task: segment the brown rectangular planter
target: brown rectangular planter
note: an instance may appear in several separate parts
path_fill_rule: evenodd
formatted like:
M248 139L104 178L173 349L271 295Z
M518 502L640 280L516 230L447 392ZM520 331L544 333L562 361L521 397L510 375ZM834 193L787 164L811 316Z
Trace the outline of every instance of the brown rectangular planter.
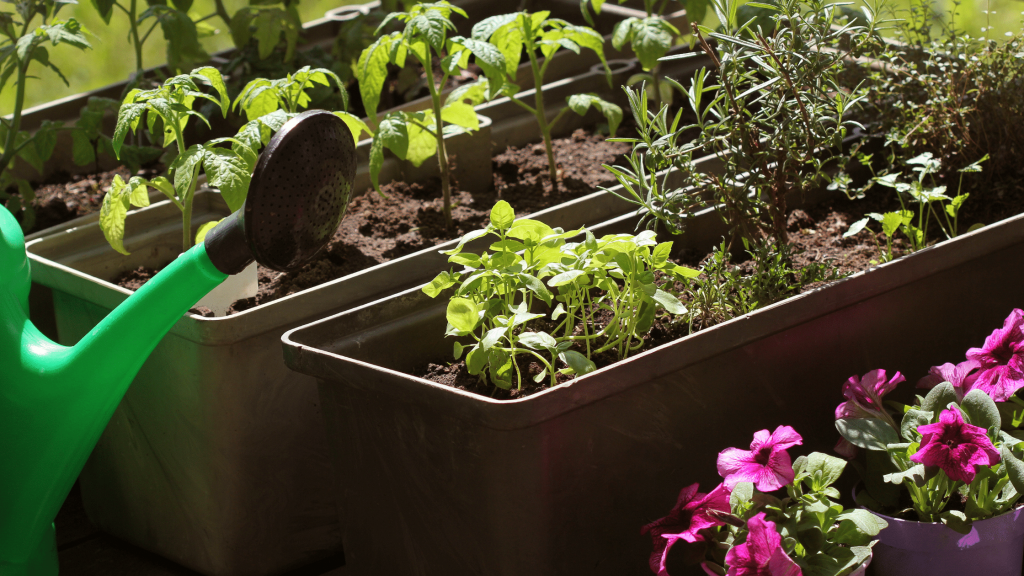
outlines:
M844 379L877 368L903 372L912 383L932 365L959 359L967 347L978 345L1012 308L1024 305L1024 216L1020 215L643 353L519 401L496 401L410 376L408 371L449 357L452 343L443 337L445 301L429 299L415 288L287 332L283 338L286 363L294 370L316 378L333 452L348 573L378 575L615 575L648 573L649 539L640 535L641 526L669 511L681 486L699 481L705 492L720 481L713 468L717 452L729 446L745 447L756 430L790 424L804 436L800 453L831 450L837 438L832 419ZM707 210L694 218L678 244L707 250L723 232L718 216ZM632 230L635 220L625 216L593 229L598 234Z

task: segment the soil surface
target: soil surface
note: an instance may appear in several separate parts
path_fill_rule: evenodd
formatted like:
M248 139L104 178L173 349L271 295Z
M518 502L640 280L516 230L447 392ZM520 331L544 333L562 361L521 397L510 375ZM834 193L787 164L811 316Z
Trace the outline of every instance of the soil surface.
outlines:
M508 149L494 156L492 162L495 186L488 192L473 194L459 189L457 181L452 184L452 211L454 230L447 230L444 224L440 179L411 184L395 181L382 187L386 199L370 189L352 199L342 222L328 246L310 263L295 273L283 273L262 267L258 267L259 289L258 297L236 302L232 311L238 312L458 237L486 225L491 207L499 198L508 201L520 217L615 184L617 180L600 164L616 164L629 149L628 144L606 141L606 136L580 129L570 136L554 140L554 147L561 180L557 189L552 189L543 143ZM156 271L143 269L129 272L113 281L118 285L135 289Z
M798 251L793 266L798 269L816 262L833 261L843 277L879 265L887 240L877 224L848 238L842 238L851 225L873 211L882 213L900 208L894 193L873 195L853 202L838 193L834 200L802 209L790 210L787 222L790 239ZM435 382L496 399L518 399L546 390L551 380L545 379L538 385L531 378L540 373L543 367L531 356L518 356L517 363L523 376L521 389L502 390L469 374L464 360L455 361L451 356L428 363L414 374ZM1024 186L999 192L999 197L989 201L965 204L960 216L959 229L962 234L974 224L995 222L1024 212ZM631 356L688 335L689 327L665 314L656 320L641 349L630 353ZM676 263L698 268L710 255L681 253L672 258ZM909 253L911 247L901 232L897 232L892 244L893 258ZM601 368L617 362L617 356L611 352L591 357L596 366ZM944 240L933 224L929 229L931 244ZM531 325L531 330L544 330L544 318ZM591 333L602 329L605 325L600 322L590 328ZM559 384L571 379L559 373L556 380ZM817 288L824 283L806 286L805 290ZM575 350L586 353L582 347L576 345ZM578 326L574 333L581 334L583 330Z
M123 166L114 170L88 175L74 175L62 174L35 188L35 200L33 204L36 212L36 223L32 231L42 230L99 210L102 204L102 200L115 175L119 175L126 181L133 175ZM146 178L156 175L156 170L144 170L139 173Z
M413 184L395 181L381 188L388 198L383 198L371 189L353 199L339 228L326 248L314 261L296 273L282 273L259 267L259 295L250 305L262 304L317 285L461 236L486 225L491 207L499 198L508 201L516 211L518 217L594 192L602 186L612 186L616 179L600 164L615 163L630 148L624 143L605 142L605 136L578 129L573 135L553 141L562 180L556 190L552 190L543 143L508 149L492 158L495 186L490 192L473 194L459 189L456 181L452 187L452 216L455 230L445 229L439 179Z

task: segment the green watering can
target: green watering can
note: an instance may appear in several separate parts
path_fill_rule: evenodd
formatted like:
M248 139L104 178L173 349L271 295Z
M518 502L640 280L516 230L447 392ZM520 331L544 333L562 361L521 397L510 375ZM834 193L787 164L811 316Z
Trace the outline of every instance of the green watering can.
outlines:
M31 274L21 228L10 212L0 206L0 576L54 576L58 571L54 518L128 387L149 354L183 314L230 275L240 272L253 261L281 271L298 269L330 240L348 206L356 165L352 133L339 118L325 111L308 111L289 121L271 140L255 168L245 205L210 231L203 243L185 252L121 304L73 347L60 346L43 335L27 318Z

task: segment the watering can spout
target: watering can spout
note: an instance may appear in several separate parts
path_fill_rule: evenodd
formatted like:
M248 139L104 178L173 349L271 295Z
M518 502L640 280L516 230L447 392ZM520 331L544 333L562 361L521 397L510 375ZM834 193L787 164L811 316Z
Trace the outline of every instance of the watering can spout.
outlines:
M213 266L202 245L187 251L119 306L73 347L64 347L49 340L29 321L27 297L30 286L29 264L20 227L9 211L0 207L0 276L6 280L0 287L0 362L5 376L0 377L0 462L4 462L0 486L0 576L36 573L35 565L51 563L54 516L139 368L160 339L191 306L228 276Z
M177 258L132 295L71 348L48 340L29 320L28 303L31 278L22 230L13 215L0 205L0 576L56 576L57 564L53 520L135 375L164 335L204 295L255 259L265 266L284 271L296 270L322 249L337 228L348 203L355 174L355 146L350 130L336 115L323 111L307 111L285 124L272 139L257 163L244 207L211 230L204 241Z

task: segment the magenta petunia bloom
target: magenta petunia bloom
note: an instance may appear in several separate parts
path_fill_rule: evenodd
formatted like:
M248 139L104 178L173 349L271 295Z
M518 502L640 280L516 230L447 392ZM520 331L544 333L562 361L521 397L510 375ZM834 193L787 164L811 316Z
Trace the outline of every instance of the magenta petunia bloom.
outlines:
M1019 388L1024 387L1024 311L1015 308L1004 322L1003 328L995 330L987 337L983 348L970 348L965 357L978 363L980 368L973 386L987 392L995 402L1006 402Z
M711 511L719 511L727 514L731 512L730 500L731 490L721 484L707 494L697 493L699 485L695 483L682 489L675 505L667 516L646 525L641 530L641 534L651 534L653 549L649 562L652 571L660 576L667 576L666 563L669 551L678 540L693 542L703 541L705 537L698 532L705 529L725 524L711 516Z
M898 371L891 379L887 380L885 370L877 369L866 373L863 377L851 376L843 385L842 392L847 401L837 406L835 413L835 419L877 418L888 420L882 401L883 396L893 390L896 385L906 380Z
M781 545L781 535L777 532L775 523L767 520L764 511L748 520L747 526L749 531L745 542L728 549L725 560L728 567L727 576L803 576L800 567L790 558Z
M974 371L981 366L976 360L967 360L956 365L949 363L931 367L927 376L921 378L917 384L917 388L930 389L943 382L950 382L960 398L975 387L975 383L978 377L978 373Z
M921 447L910 459L926 466L936 466L945 472L950 479L971 483L975 477L977 465L996 465L1000 460L999 453L987 435L984 428L966 423L957 409L946 409L941 414L939 423L918 426L917 431L922 434Z
M785 450L793 446L802 444L802 437L790 426L779 426L770 436L767 429L755 433L749 451L736 448L728 448L719 454L717 462L718 472L724 479L724 485L730 489L740 482L752 482L759 491L768 492L777 490L793 481L794 473L790 456Z

